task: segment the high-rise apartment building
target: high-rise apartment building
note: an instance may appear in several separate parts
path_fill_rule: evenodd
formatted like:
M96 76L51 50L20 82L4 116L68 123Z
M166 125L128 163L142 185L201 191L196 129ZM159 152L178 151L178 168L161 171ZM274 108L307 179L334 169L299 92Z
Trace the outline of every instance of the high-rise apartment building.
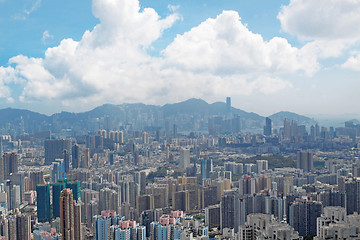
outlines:
M71 141L68 139L57 139L55 140L45 140L44 146L45 148L45 164L49 165L58 158L63 159L64 159L64 150L66 150L69 154L71 151Z
M17 173L18 171L18 155L14 153L5 153L3 156L3 162L2 167L3 167L0 171L3 171L3 179L6 180L10 179L10 174L13 173Z
M81 209L80 204L77 204L73 199L72 189L66 188L61 191L60 204L60 223L61 233L63 237L63 240L81 239Z
M309 151L298 151L297 154L297 168L305 170L304 171L304 172L308 172L312 170L313 168L313 154Z
M180 157L179 166L183 169L187 169L185 168L190 167L190 149L182 148L180 151Z
M321 216L322 210L322 203L318 201L313 201L305 199L301 199L290 204L289 210L289 222L292 227L297 231L298 231L300 236L316 235L317 218Z

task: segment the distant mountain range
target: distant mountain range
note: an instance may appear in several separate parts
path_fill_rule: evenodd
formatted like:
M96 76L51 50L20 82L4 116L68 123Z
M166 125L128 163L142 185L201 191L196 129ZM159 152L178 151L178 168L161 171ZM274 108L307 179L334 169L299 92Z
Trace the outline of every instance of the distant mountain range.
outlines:
M162 106L140 104L123 104L117 105L105 104L86 112L78 113L62 112L54 114L50 116L26 110L8 108L0 110L0 128L5 129L14 128L19 131L34 132L46 130L50 130L56 132L62 129L72 129L78 131L94 131L100 128L116 129L125 126L131 127L134 129L145 129L150 127L165 128L165 125L171 126L176 123L178 131L207 131L207 126L208 118L216 116L229 117L225 102L218 102L210 104L201 99L190 99L182 102L171 104L166 104ZM241 120L242 128L247 130L256 129L262 129L266 118L255 113L245 111L232 107L231 112L232 116L239 115ZM269 116L273 122L273 126L277 127L282 126L285 118L297 121L299 125L304 125L309 126L317 123L312 119L304 116L289 112L280 112Z

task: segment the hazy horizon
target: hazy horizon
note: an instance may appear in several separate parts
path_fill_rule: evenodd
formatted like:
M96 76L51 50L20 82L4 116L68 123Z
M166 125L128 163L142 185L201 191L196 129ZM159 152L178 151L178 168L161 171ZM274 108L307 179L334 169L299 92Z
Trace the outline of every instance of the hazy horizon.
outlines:
M183 101L190 98L200 98L210 103L224 101L225 96L231 96L233 107L265 116L281 111L288 111L308 116L337 116L353 114L356 119L360 100L359 90L360 53L360 2L345 0L328 1L292 0L282 0L275 3L266 1L184 1L176 0L172 1L126 0L113 1L109 0L77 1L64 0L60 3L38 0L24 1L0 0L0 26L5 37L0 38L0 108L21 108L48 114L62 111L81 112L108 103L115 104L139 102L158 105Z

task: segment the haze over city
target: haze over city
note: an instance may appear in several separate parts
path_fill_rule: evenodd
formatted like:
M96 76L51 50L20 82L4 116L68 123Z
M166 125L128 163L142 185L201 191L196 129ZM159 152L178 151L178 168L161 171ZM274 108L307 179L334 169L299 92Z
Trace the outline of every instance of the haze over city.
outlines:
M290 111L311 116L348 114L350 120L358 116L360 97L358 93L360 64L359 46L360 34L360 1L295 0L289 1L204 1L185 1L113 0L73 1L67 0L59 2L38 0L26 1L0 0L0 9L0 107L24 108L48 114L65 110L75 112L85 111L106 103L118 104L139 102L160 105L182 101L191 98L201 98L211 103L224 100L224 96L232 96L232 106L267 116L279 111Z

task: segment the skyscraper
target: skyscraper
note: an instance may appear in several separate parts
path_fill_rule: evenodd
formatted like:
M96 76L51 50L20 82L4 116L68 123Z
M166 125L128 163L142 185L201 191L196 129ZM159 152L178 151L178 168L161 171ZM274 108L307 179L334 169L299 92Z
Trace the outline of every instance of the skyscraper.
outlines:
M221 199L220 208L220 221L221 229L228 228L232 228L237 232L239 226L245 223L245 203L244 199L241 199L239 194L237 191L233 190L229 190L224 192L224 194Z
M22 214L18 213L16 217L16 232L17 238L15 239L26 240L30 240L31 238L31 216L29 215Z
M305 170L304 171L304 172L308 172L312 170L313 168L313 154L309 151L298 151L297 154L297 168Z
M266 117L265 122L264 131L264 135L269 136L272 134L272 122L270 118Z
M73 201L73 197L71 189L64 189L61 191L60 202L60 217L61 233L62 235L64 240L70 240L75 239L74 236L74 212Z
M65 188L65 184L63 183L54 183L56 184L52 184L52 200L53 208L52 206L53 212L53 217L60 217L60 203L61 191Z
M183 169L187 169L185 168L190 167L190 150L185 148L182 148L180 151L180 157L179 166Z
M231 115L231 97L226 97L226 113L229 118Z
M346 210L348 215L352 214L355 212L359 212L360 210L360 180L357 178L348 178L346 179L345 180L345 201Z
M72 152L71 151L71 141L68 139L58 139L54 140L45 140L44 146L45 150L45 164L50 164L58 158L62 158L63 159L64 150L67 150L68 153Z
M0 171L3 171L4 180L6 180L10 179L10 174L13 173L17 173L18 169L18 158L17 154L13 153L5 153L3 156L3 167Z
M213 164L212 159L202 159L201 162L201 175L202 179L209 178L210 178L210 172L214 171L213 170Z
M312 235L316 235L317 218L321 216L322 210L322 203L317 201L313 201L302 199L291 203L289 210L289 223L295 230L299 232L299 235L303 236Z
M291 130L290 121L287 119L285 119L284 122L284 138L288 140L291 138Z
M36 185L37 199L37 214L38 220L39 222L43 222L50 221L51 217L50 197L50 185L46 184Z

